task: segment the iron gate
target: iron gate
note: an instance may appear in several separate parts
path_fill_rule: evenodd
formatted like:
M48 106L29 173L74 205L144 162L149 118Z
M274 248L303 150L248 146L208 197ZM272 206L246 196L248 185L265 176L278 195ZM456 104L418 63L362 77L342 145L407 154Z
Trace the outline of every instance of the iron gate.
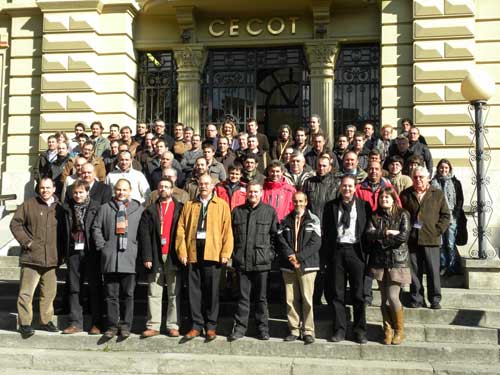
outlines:
M257 119L262 131L271 136L277 135L277 129L285 122L295 128L307 124L310 111L310 93L309 75L304 53L302 47L276 47L278 48L242 49L213 49L208 52L208 57L202 79L201 96L201 123L202 131L209 122L221 123L226 117L231 117L237 125L239 130L243 130L247 119L251 117Z
M167 132L170 132L172 124L177 121L177 82L175 61L172 52L167 51L161 52L139 52L139 59L138 86L138 109L137 120L149 124L158 119L164 120L167 126Z
M360 125L364 121L369 120L373 121L376 128L380 126L380 48L378 44L365 44L361 45L342 45L336 62L335 71L334 102L334 134L337 135L344 132L346 125L351 124Z

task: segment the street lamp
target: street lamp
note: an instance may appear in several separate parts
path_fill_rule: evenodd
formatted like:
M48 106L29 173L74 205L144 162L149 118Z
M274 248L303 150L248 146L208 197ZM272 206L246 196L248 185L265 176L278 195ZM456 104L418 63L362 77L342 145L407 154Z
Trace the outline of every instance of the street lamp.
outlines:
M469 72L462 82L461 87L461 92L465 99L469 101L474 111L475 152L471 160L471 164L475 157L476 167L475 173L477 200L477 224L478 254L479 258L487 258L488 256L486 249L486 211L491 209L491 202L487 208L487 202L485 198L486 191L487 177L485 174L484 164L485 158L489 158L489 151L484 149L485 141L485 131L483 115L487 105L487 100L491 98L495 91L495 83L491 77L485 72L474 69Z

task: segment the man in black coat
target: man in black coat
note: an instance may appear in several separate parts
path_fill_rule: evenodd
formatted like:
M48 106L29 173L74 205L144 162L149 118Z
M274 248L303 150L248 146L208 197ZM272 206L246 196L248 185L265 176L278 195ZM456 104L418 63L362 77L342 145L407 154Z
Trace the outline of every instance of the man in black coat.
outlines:
M166 315L166 325L168 337L179 337L179 314L178 305L181 285L179 274L180 263L175 250L175 235L179 217L183 204L176 200L172 195L174 184L168 177L162 177L157 185L159 197L155 203L150 206L144 211L139 225L141 256L141 262L146 270L148 279L148 308L146 330L142 333L142 337L151 337L159 334L162 317L162 295L165 287L168 295L168 305Z
M274 208L262 202L262 188L260 184L252 181L247 186L247 196L246 203L233 209L232 222L234 237L233 265L237 270L240 282L240 295L236 312L234 318L234 329L228 340L232 341L242 338L246 333L250 309L250 293L254 288L256 299L255 315L259 340L269 340L267 296L267 281L272 262L275 256L274 245L277 234L277 215Z
M346 175L341 178L340 197L327 203L324 208L322 224L323 232L322 257L327 267L327 271L333 283L334 332L331 341L338 342L345 339L346 328L345 293L346 277L348 277L353 304L354 315L353 326L355 341L361 344L366 344L366 315L363 290L366 257L364 253L363 238L367 222L371 214L370 204L354 196L356 179L353 175Z
M88 280L89 294L89 306L92 320L89 334L94 335L100 334L103 301L102 290L102 275L100 271L100 253L96 251L91 235L91 226L101 204L89 197L89 185L86 181L78 180L72 186L70 201L64 204L66 212L64 229L66 245L66 256L68 268L67 287L70 314L69 326L63 330L63 334L72 334L82 332L83 328L83 309L81 292L85 280Z
M94 166L90 163L85 163L81 168L80 174L83 181L87 182L90 188L89 194L91 199L95 201L100 205L107 203L112 199L112 190L110 186L97 180L95 174L95 170ZM73 184L67 188L65 196L65 203L69 203L72 198L73 188Z

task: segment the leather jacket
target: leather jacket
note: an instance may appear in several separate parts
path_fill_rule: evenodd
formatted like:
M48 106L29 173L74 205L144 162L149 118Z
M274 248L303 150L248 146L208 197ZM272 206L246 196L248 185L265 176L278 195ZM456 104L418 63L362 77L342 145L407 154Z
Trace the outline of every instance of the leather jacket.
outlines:
M394 215L390 215L383 210L380 209L373 213L368 223L366 233L366 238L368 242L367 248L370 249L369 266L375 268L394 268L409 267L409 252L407 243L411 229L410 215L406 210L400 209ZM398 230L400 234L393 236L387 236L385 231L389 229L394 230Z

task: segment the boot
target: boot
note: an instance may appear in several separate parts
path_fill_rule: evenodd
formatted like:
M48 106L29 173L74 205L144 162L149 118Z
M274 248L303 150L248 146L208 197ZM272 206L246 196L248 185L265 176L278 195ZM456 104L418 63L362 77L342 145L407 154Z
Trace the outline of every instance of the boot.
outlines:
M393 318L395 323L395 327L394 336L392 342L393 345L397 345L401 344L404 340L405 337L404 332L404 315L402 307L399 311L393 312Z
M393 322L391 316L391 310L389 306L385 305L386 306L381 306L381 310L383 319L384 339L383 341L385 345L389 345L392 343L393 337Z

